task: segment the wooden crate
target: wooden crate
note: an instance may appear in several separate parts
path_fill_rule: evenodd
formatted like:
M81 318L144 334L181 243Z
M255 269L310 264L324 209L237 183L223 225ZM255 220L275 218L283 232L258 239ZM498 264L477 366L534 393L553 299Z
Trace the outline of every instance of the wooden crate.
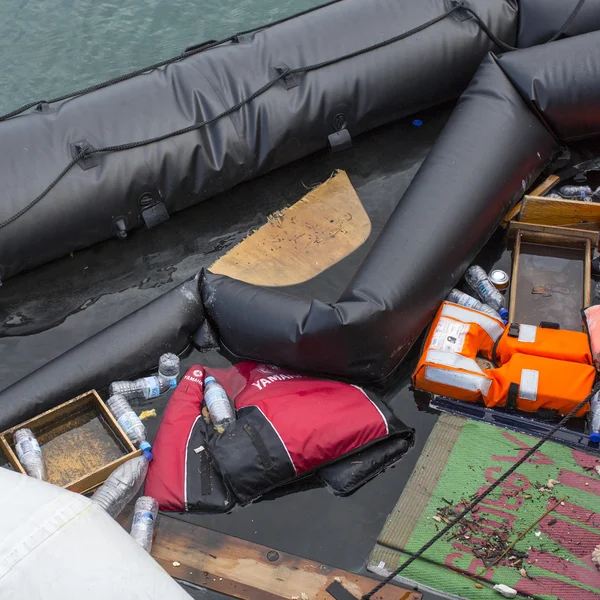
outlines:
M526 243L533 248L540 248L540 257L545 253L548 258L553 250L578 252L582 263L582 276L581 281L576 282L577 286L576 294L570 301L571 305L576 298L578 304L575 312L575 307L570 307L573 314L570 320L575 321L574 314L584 307L589 305L591 298L591 259L592 249L598 242L598 232L569 228L517 222L511 222L509 229L509 235L514 238L512 277L510 295L509 318L510 322L520 322L535 325L540 325L533 316L528 319L527 311L518 306L518 298L523 298L523 290L519 288L519 276L521 272L522 254L523 248ZM568 327L561 323L563 328L576 329L582 330L572 325ZM555 293L563 293L550 290L550 297ZM541 280L543 272L539 273Z
M82 493L88 492L104 482L113 470L131 458L141 454L128 438L96 391L92 390L5 431L0 434L0 449L16 471L25 472L17 457L14 447L13 435L15 431L24 427L31 429L41 446L46 464L48 481L72 491Z

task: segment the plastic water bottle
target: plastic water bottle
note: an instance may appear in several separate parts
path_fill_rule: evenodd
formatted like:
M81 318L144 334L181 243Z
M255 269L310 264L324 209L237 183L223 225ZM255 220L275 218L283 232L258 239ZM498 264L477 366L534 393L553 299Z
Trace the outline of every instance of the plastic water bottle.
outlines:
M153 498L149 496L141 496L136 500L130 535L150 554L152 544L154 527L158 512L158 502Z
M590 200L593 193L592 189L586 185L566 185L559 188L558 193L564 198L582 200Z
M134 458L124 463L112 472L103 484L94 493L91 500L103 508L108 514L114 518L118 516L128 502L134 497L141 487L145 479L148 470L149 460L145 454Z
M205 380L204 397L213 425L225 428L235 420L235 415L230 401L224 389L212 376L208 376Z
M176 387L179 373L180 363L179 359L175 354L167 353L160 357L159 362L158 373L152 376L143 378L133 381L117 381L110 384L109 391L110 395L113 396L118 394L124 396L128 402L141 401L158 397L163 394Z
M597 443L600 442L600 392L597 392L592 398L590 404L589 420L590 422L590 441Z
M500 320L503 320L497 312L489 306L483 303L469 295L457 289L452 289L447 298L448 301L479 311Z
M151 445L146 441L147 437L146 429L139 417L131 407L123 395L117 394L109 398L107 402L109 409L121 427L133 444L144 451L150 451Z
M28 475L39 480L46 480L46 469L41 449L36 438L30 429L26 428L22 428L14 432L13 438L18 459Z
M508 312L505 307L505 298L499 290L495 286L483 268L479 266L475 265L468 268L465 275L467 283L477 294L483 302L490 306L498 312L504 322L508 319Z

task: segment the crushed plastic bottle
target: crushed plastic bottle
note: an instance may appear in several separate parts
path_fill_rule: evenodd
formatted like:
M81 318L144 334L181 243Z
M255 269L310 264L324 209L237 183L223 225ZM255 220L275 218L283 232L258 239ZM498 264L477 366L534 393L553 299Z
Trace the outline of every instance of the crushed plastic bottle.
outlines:
M123 395L128 402L138 404L143 401L157 397L176 387L179 373L180 363L179 359L175 354L167 353L161 356L159 360L158 374L149 377L145 377L134 381L116 381L112 383L109 388L109 392L111 396L118 395Z
M600 442L600 392L596 392L592 398L590 402L589 420L590 424L590 441L596 443Z
M205 378L204 398L214 426L220 428L224 429L235 420L235 415L230 401L223 387L216 381L214 377L210 376Z
M23 428L14 432L13 439L17 456L27 475L40 480L46 480L46 468L42 452L38 442L32 431L27 428Z
M470 308L489 315L501 321L502 319L497 311L473 297L457 289L452 289L447 298L448 301Z
M141 487L145 479L148 469L149 459L145 454L127 461L118 467L94 493L91 500L103 508L113 518L117 517L128 502L134 497Z
M504 322L506 322L509 314L505 307L505 297L495 286L483 268L477 265L473 265L466 270L465 278L467 283L477 294L484 303L490 306L497 311Z
M144 425L138 416L129 404L123 395L117 394L108 399L107 404L111 412L121 427L133 444L144 451L150 451L151 446L147 441L147 433Z
M134 514L130 534L142 547L145 550L150 553L152 545L154 527L158 512L158 502L153 497L147 496L140 496L135 503Z
M565 185L558 188L558 193L564 198L570 199L585 200L591 197L593 193L592 189L586 185Z

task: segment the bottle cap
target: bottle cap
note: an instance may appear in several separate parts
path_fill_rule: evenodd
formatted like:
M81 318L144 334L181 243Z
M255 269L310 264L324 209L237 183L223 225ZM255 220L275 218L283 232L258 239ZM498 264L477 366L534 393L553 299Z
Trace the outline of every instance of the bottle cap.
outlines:
M180 361L178 356L172 353L166 353L161 355L159 359L159 371L163 376L170 377L176 377L179 373L180 365Z
M217 383L216 382L215 378L213 376L209 376L205 378L204 382L205 386L209 384L207 383L213 382Z
M150 450L151 450L151 444L146 441L145 441L140 444L140 448L145 458L150 461L153 460L153 456Z
M590 441L594 443L599 443L600 441L600 432L593 432L591 433L590 434Z
M500 308L498 312L502 319L506 321L507 320L509 315L509 311L507 309L503 308Z

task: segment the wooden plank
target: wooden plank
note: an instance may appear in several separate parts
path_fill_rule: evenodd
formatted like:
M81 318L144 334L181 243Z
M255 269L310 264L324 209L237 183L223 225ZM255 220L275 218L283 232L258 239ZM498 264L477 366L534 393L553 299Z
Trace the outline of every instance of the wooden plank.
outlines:
M592 250L591 241L587 239L584 261L584 271L583 275L584 281L583 288L584 308L591 304L591 260Z
M530 196L542 196L550 190L554 185L560 181L560 178L556 175L549 175L542 183L532 190ZM518 215L521 209L522 202L520 201L510 210L501 222L502 227L507 227L508 223Z
M509 226L509 233L511 234L518 230L522 232L524 238L529 239L538 234L537 237L544 237L548 239L552 238L559 241L567 242L576 240L585 243L585 240L589 240L596 245L598 238L598 232L578 229L538 224L519 222L511 222Z
M211 272L225 275L252 284L271 287L297 284L309 280L350 254L366 241L371 231L371 223L345 171L339 171L331 178L314 189L288 209L271 215L267 223L220 258L210 268Z
M522 235L520 231L517 231L513 256L513 262L511 275L512 279L512 283L510 288L509 309L509 323L513 323L515 318L517 286L519 270L521 245Z
M522 206L519 218L521 222L557 226L568 226L576 228L579 223L600 223L600 204L592 202L586 202L529 196L525 196Z
M546 178L543 182L531 191L531 196L542 196L549 191L560 181L560 177L556 175L551 175Z
M351 573L309 560L190 524L161 514L157 520L156 534L152 549L152 555L173 577L191 582L202 587L225 593L244 600L288 600L294 597L301 598L303 593L311 600L333 600L325 588L336 580L358 599L376 585L377 580ZM374 596L374 600L421 600L422 594L390 584ZM119 522L128 529L131 519L132 507L128 506L119 517Z

